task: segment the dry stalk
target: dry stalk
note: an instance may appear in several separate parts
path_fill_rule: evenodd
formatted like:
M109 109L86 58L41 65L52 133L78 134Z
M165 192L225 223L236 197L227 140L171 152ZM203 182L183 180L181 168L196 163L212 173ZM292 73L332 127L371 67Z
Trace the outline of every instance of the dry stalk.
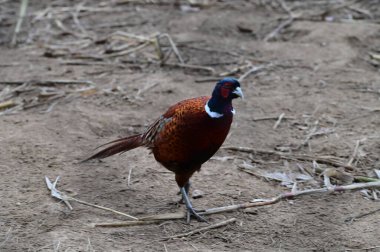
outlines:
M174 213L166 213L154 215L144 216L139 218L139 220L147 221L156 220L160 220L162 221L176 219L183 219L186 217L186 213L184 212L176 212Z
M357 157L358 156L360 144L366 140L366 138L363 139L359 140L356 141L356 142L353 153L350 158L348 162L347 161L347 165L352 165L352 164Z
M256 154L255 153L267 154L276 156L282 159L291 160L315 161L316 161L320 163L328 164L337 167L343 167L349 170L357 170L357 168L351 165L346 164L343 160L337 157L333 156L316 156L305 154L286 154L270 150L256 149L245 147L228 146L226 147L222 147L222 149L250 153Z
M176 63L165 63L166 66L176 67L185 68L196 70L203 70L209 72L210 75L215 75L215 71L214 68L210 67L195 65L188 64Z
M223 72L218 74L219 77L222 77L234 75L244 70L245 69L249 68L252 68L252 64L253 63L249 62L248 63L241 65L235 67L230 70ZM248 70L248 72L251 72L249 71L252 69Z
M135 217L125 213L109 208L105 207L90 203L84 201L71 197L66 196L65 200L71 200L79 203L82 204L96 208L108 211L116 214L121 215L125 217L127 217L134 220L138 220L139 219Z
M142 49L150 45L153 45L156 51L157 57L159 60L161 65L172 65L174 64L170 64L164 62L169 58L171 52L174 52L179 63L174 65L175 66L193 68L199 67L197 68L202 70L202 66L194 66L185 64L185 63L176 45L170 35L166 33L160 34L162 33L155 33L147 37L141 36L136 35L119 31L112 35L112 37L119 37L122 39L131 38L139 41L140 45L133 48L129 49L116 53L108 55L107 57L116 57L125 55L133 53ZM171 50L166 56L164 53L160 41L161 38L166 38L170 44Z
M279 116L266 116L264 117L260 117L254 118L251 120L255 121L259 121L272 120L278 120L279 118ZM284 115L282 118L282 120L292 120L297 118L294 117L289 117Z
M220 78L218 77L209 77L205 78L195 79L196 84L197 83L210 82L216 82L220 80Z
M55 19L54 21L55 25L65 33L72 35L77 38L86 38L89 36L87 35L83 35L75 32L68 28L63 24L61 20Z
M277 128L281 122L283 118L285 115L285 113L281 113L273 127L274 130L277 129Z
M17 105L13 100L7 100L9 101L1 102L0 103L0 110L8 109L9 108L13 107Z
M309 133L304 140L304 141L294 148L292 149L294 150L298 150L302 148L303 146L308 145L311 139L316 136L320 136L330 134L336 131L333 129L322 129L318 130L318 119L314 124L314 126L310 131Z
M158 33L155 37L155 40L153 41L156 49L156 52L161 63L162 65L164 62L165 56L161 47L160 41L160 37Z
M235 218L231 218L231 219L217 223L201 228L193 230L189 232L176 235L162 238L162 240L166 240L178 238L186 237L190 236L194 234L200 233L208 230L217 228L228 225L228 224L236 222L238 220Z
M282 8L286 11L288 15L288 19L287 19L279 24L273 31L266 36L265 35L264 41L266 42L275 37L285 28L289 26L293 23L295 17L294 16L290 9L286 4L284 0L278 0Z
M265 69L273 66L273 64L272 63L268 63L270 64L266 64L257 66L252 66L249 70L239 77L239 82L241 82L250 75L261 71Z
M66 195L56 189L56 186L58 182L59 178L59 176L57 177L53 183L49 180L49 178L45 176L45 181L48 188L51 192L51 196L61 200L68 206L71 211L73 209L69 201L70 200L89 206L100 209L112 212L116 214L124 216L134 220L139 220L139 219L135 217L125 213L105 207L86 202Z
M0 84L8 84L0 93L0 106L7 109L1 112L0 115L13 113L43 105L49 104L49 108L43 112L45 113L50 112L57 104L59 100L73 98L77 94L84 96L90 94L92 94L97 91L95 84L90 81L78 81L64 80L48 81L33 80L29 81L0 81ZM52 87L56 84L61 85L69 85L84 84L88 86L76 89L62 90L57 87ZM10 100L16 100L12 103L1 103ZM28 100L19 95L29 96ZM11 85L18 85L14 88L10 88Z
M334 186L331 188L324 188L312 189L300 191L293 190L293 192L289 192L281 194L276 197L268 199L262 199L251 202L233 205L215 208L208 209L199 213L205 215L218 213L248 208L257 207L274 204L279 202L282 200L293 198L305 195L326 193L347 191L351 190L355 190L371 188L380 188L380 180L379 180L375 182L361 183L357 183L348 185L340 186Z
M148 46L152 43L151 41L147 41L133 48L129 49L119 52L112 54L107 55L107 57L111 58L112 57L117 57L126 55L139 51Z
M21 26L25 16L28 4L28 0L21 0L21 2L19 14L17 22L13 36L11 42L11 46L12 46L16 45L17 41L17 36L19 33L21 29Z
M127 186L130 187L131 176L133 168L133 166L131 166L131 168L129 170L127 181Z
M122 222L106 223L96 223L92 225L95 227L121 227L132 226L147 225L159 223L161 223L161 220L149 220L151 221L146 220L144 221L138 220L134 221L126 221Z
M299 191L293 188L291 192L283 193L275 197L266 199L257 199L250 202L213 208L197 211L201 214L204 215L219 214L217 213L229 212L242 209L272 205L277 203L283 200L290 199L305 195L318 194L356 190L372 188L380 188L380 180L374 182L362 183L357 183L348 185L340 186L336 186L321 188ZM185 218L186 214L185 212L180 212L176 213L172 213L155 215L143 217L139 217L138 221L161 221L177 219L181 219ZM127 224L124 225L122 221L117 223L105 223L105 225L111 226L114 224L118 226L127 226L133 225L136 222L124 222ZM138 226L139 225L143 224L138 222ZM179 238L177 237L171 237L174 238Z
M341 159L334 156L316 156L304 154L297 154L299 155L293 154L288 154L280 156L283 159L293 160L292 159L298 160L309 161L317 161L317 162L326 164L331 165L337 167L343 167L347 169L348 170L353 171L358 170L358 168L354 166L346 164Z
M47 85L53 85L57 84L62 85L78 85L82 84L95 86L94 85L96 84L94 82L85 80L84 81L70 80L40 80L20 81L1 81L0 79L0 84L13 85L21 85L26 84L33 85L31 84L44 86Z
M154 88L155 87L159 85L159 83L158 82L154 82L154 83L149 84L143 87L136 92L138 93L136 93L134 98L137 99L141 99L139 100L143 99L141 97L141 95L149 90Z
M11 236L12 231L12 227L10 227L7 232L6 231L4 242L3 240L0 244L0 248L8 241Z
M380 208L369 212L360 214L350 217L345 220L345 222L352 223L354 221L367 216L380 212Z
M85 37L90 37L89 34L83 26L79 20L80 7L81 9L85 3L83 2L79 4L78 4L76 8L75 12L71 13L74 22L77 26L81 32Z
M166 34L161 34L158 36L162 37L166 37L168 40L177 58L180 63L180 64L184 64L185 63L176 45L172 39L169 35L169 34L164 33Z

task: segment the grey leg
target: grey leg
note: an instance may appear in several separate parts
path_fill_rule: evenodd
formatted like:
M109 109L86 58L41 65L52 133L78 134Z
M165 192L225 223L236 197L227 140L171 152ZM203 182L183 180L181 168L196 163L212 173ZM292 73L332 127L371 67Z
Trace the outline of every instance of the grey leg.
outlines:
M189 197L190 186L191 188L191 183L189 180L185 185L184 187L187 194Z
M191 184L189 180L184 186L184 188L186 192L187 196L189 196L190 188ZM178 202L179 204L183 204L185 203L183 197L181 197L181 198ZM178 192L178 194L183 194L180 192L182 191Z
M186 186L183 187L181 187L180 190L181 193L187 209L187 223L191 222L190 221L191 216L194 216L198 221L203 222L208 222L196 212L192 206L191 202L186 191Z

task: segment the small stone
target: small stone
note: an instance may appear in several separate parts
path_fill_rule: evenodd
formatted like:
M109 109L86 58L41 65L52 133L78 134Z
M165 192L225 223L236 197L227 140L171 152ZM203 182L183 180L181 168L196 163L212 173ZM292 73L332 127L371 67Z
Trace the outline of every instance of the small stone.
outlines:
M192 193L192 198L195 199L203 197L204 193L203 191L199 190L194 190Z

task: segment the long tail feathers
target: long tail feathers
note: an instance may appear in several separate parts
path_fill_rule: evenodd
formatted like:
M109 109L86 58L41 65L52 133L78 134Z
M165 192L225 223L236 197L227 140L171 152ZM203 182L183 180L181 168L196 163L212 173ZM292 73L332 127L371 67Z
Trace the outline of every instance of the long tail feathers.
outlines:
M102 159L113 155L118 153L125 152L143 145L143 141L142 134L132 136L116 140L115 140L104 145L113 144L108 147L96 153L90 157L84 160L83 162L85 162L92 159Z

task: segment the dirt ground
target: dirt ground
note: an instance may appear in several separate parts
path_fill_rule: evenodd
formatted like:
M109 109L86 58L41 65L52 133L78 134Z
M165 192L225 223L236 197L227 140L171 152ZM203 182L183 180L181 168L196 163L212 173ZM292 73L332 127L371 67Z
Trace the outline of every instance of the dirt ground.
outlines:
M332 156L346 165L349 161L354 170L345 170L353 176L375 177L374 169L380 169L380 73L380 1L370 1L127 1L123 0L103 1L30 1L15 47L9 46L17 20L19 1L2 0L0 4L0 109L0 251L380 251L380 211L347 222L349 217L365 214L380 208L379 202L360 192L348 192L306 196L268 206L206 216L211 225L235 217L238 222L180 239L162 239L210 225L193 221L189 225L183 220L171 220L149 225L111 228L93 227L93 223L125 221L125 217L74 202L72 212L60 201L51 197L44 181L45 175L52 179L59 175L58 189L76 198L137 216L184 211L184 206L175 204L179 198L173 174L158 164L146 149L141 148L97 162L77 163L92 152L95 147L113 139L142 131L172 104L186 98L210 94L216 80L225 75L240 77L252 67L261 67L242 81L245 100L233 100L236 113L230 135L224 145L246 147L295 155ZM314 162L296 159L285 160L264 152L244 153L222 149L192 177L192 188L205 192L203 197L192 201L196 208L203 209L247 202L257 198L269 198L290 190L279 182L252 175L239 168L243 165L257 171L293 174L312 169ZM185 63L180 64L166 37L160 37L161 61L153 42L145 40L166 33L172 38ZM313 173L312 180L298 182L300 189L323 187L323 177ZM338 168L319 161L320 168ZM270 35L280 25L287 22L287 26ZM283 112L284 117L277 126L273 126ZM13 102L8 107L3 102Z

